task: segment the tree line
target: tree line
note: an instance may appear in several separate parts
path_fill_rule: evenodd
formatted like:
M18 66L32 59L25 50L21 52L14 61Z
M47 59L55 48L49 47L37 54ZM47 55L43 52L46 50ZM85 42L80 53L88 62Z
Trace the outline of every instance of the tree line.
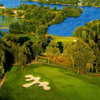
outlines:
M100 6L100 0L82 0L82 5L85 6Z
M23 69L25 64L30 63L33 59L36 60L37 60L39 55L40 55L45 47L47 40L48 39L44 36L40 36L40 37L35 39L35 40L30 39L32 38L26 37L21 37L23 36L18 37L13 34L8 34L10 35L4 35L3 38L0 39L0 77L2 77L6 71L10 70L10 69L12 66L12 64L16 64L22 66L22 70Z
M40 3L53 4L71 4L74 5L72 4L77 5L79 2L79 0L36 0ZM24 0L27 1L35 1L33 0Z
M84 40L84 42L86 42L92 50L95 57L95 61L94 59L92 63L93 67L92 65L94 71L97 72L98 72L99 69L100 71L100 20L96 20L92 21L88 23L87 23L83 26L77 27L74 32L73 35L74 36L80 38Z

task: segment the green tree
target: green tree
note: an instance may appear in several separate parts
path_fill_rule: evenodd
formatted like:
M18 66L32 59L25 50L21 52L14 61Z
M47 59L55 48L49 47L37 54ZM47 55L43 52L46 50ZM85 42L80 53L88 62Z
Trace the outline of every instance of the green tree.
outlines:
M59 45L55 42L50 42L49 46L47 46L46 50L46 54L48 57L48 62L49 64L52 58L56 59L60 54L60 51L58 47ZM56 62L55 60L54 62Z
M4 68L5 58L5 53L2 49L1 47L0 50L0 77L4 74L5 70Z
M93 64L95 60L95 56L93 51L88 44L82 41L83 40L78 40L77 42L73 43L65 49L68 49L66 50L67 52L67 56L68 54L71 58L73 65L73 70L74 70L76 65L77 69L77 73L81 73L80 72L81 69L82 71L87 69L86 68L87 63L89 63Z
M65 47L64 48L64 53L69 57L70 57L71 60L73 65L73 72L75 69L75 65L74 52L76 51L74 43L66 43Z
M24 46L22 46L19 50L19 52L17 56L18 58L18 62L22 67L22 71L24 69L24 65L28 63L28 57L26 53L28 52Z
M38 60L39 56L42 51L42 47L41 44L35 43L32 45L33 56L34 55L36 62Z
M75 63L77 67L77 73L80 73L80 69L85 69L86 71L86 67L87 63L89 63L93 64L95 60L95 56L93 51L89 46L88 44L83 42L84 41L79 41L74 44L76 45L74 49L76 49L76 52L75 50L74 55Z

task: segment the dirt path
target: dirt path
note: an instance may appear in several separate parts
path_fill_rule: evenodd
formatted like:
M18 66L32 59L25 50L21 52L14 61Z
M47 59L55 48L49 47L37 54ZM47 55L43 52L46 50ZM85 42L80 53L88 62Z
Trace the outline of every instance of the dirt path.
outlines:
M79 73L86 77L90 79L93 77L89 76L82 72Z
M37 63L43 63L38 61L37 61L33 61L30 63L24 65L29 65Z
M0 83L0 88L1 88L3 84L6 77L6 73Z

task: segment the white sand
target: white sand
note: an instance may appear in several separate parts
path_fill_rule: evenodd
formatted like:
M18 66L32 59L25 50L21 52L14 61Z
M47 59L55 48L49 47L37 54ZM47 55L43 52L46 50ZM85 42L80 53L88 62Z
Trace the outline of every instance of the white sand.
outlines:
M44 90L50 90L52 88L47 86L50 84L47 82L39 82L40 78L41 77L35 77L32 75L27 75L25 76L26 80L24 81L32 81L32 80L34 81L28 84L24 84L23 87L26 88L30 87L35 84L39 84L39 87L43 87Z

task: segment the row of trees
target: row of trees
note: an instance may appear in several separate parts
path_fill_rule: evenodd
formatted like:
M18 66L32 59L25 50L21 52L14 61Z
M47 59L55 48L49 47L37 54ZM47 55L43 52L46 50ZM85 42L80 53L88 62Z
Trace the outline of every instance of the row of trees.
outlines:
M60 54L60 52L59 45L55 42L51 41L53 42L50 42L48 46L46 48L46 54L48 58L48 65L52 60L53 58L55 60ZM54 62L56 61L52 61Z
M94 63L95 59L95 56L93 51L89 45L82 40L80 39L81 40L77 40L77 42L75 42L68 44L68 42L65 46L64 51L67 57L68 56L69 56L72 62L73 67L73 71L77 70L77 73L80 73L80 70L86 72L86 71L90 71L91 68Z
M85 6L100 6L100 0L82 0L82 4Z
M1 40L0 38L0 77L8 70L11 68L12 64L18 64L22 66L22 69L24 65L31 62L33 59L37 60L39 55L42 53L40 52L42 52L47 40L48 39L44 37L46 36L42 36L45 38L43 40L41 35L37 40L34 40L34 41L27 37L17 37L11 34L11 35L4 36Z
M37 0L39 3L43 3L52 4L78 4L79 0ZM25 0L28 1L35 1L33 0Z
M91 47L85 42L81 39L80 39L78 40L76 41L78 42L74 42L66 43L66 45L64 47L63 55L71 60L73 69L74 72L78 71L77 72L79 75L80 71L87 72L92 71L90 70L94 71L93 66L94 62L95 64L96 57ZM58 43L52 41L46 48L46 54L48 58L48 65L51 61L52 62L56 63L56 60L61 54L60 50L59 45Z
M87 23L83 26L76 28L76 30L74 32L73 36L78 37L83 39L84 41L85 42L90 46L94 53L95 57L95 62L94 60L95 64L94 62L93 64L95 68L94 68L96 71L97 73L99 68L100 62L100 20L94 20L96 21L92 21L88 23Z

